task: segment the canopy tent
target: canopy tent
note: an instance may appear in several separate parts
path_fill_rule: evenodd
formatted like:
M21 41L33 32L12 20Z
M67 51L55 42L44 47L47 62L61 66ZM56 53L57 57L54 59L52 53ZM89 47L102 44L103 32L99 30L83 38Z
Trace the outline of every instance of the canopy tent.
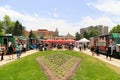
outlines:
M90 42L88 39L84 38L82 39L81 39L78 41L76 42L85 43Z

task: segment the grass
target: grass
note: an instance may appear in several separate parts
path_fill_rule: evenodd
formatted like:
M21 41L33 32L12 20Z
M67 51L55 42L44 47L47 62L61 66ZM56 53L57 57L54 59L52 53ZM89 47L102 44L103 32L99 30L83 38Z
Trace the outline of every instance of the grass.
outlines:
M78 58L73 56L67 55L61 52L56 52L56 53L44 56L40 57L42 61L51 71L58 79L62 79L71 68L78 60Z
M116 67L101 61L97 59L83 53L71 51L59 51L60 52L73 56L79 57L82 58L81 62L79 66L76 71L76 72L73 76L71 80L120 80L120 69ZM38 52L23 58L17 60L10 63L6 64L2 66L0 66L0 80L47 80L47 79L39 65L35 59L35 58L39 56L43 56L51 54L58 52L58 51L46 51L44 52Z

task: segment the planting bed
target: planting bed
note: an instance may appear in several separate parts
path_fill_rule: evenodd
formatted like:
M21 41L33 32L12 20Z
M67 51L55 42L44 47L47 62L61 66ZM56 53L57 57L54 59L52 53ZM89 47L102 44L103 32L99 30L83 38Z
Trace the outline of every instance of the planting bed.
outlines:
M40 57L37 58L37 60L44 71L44 72L48 78L48 80L69 80L73 74L80 63L80 61L81 59L77 57L72 56L62 53L58 52L56 53L47 55Z

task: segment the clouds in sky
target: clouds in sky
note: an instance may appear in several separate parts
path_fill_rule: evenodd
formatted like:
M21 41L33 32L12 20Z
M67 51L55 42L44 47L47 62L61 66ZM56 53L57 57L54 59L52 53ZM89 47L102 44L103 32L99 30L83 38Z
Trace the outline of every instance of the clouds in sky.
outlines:
M87 26L91 26L91 25L95 26L96 25L100 25L109 26L110 27L115 25L110 19L109 17L101 17L94 19L96 18L93 19L92 17L88 16L87 17L83 17L80 22L81 27L83 24L83 27Z
M108 14L116 15L120 16L120 8L119 10L120 6L120 0L99 0L94 3L88 3L88 5L93 7L99 10Z
M52 9L53 13L49 13L48 11L48 15L53 16L50 18L43 18L42 16L42 18L35 12L31 15L32 14L27 14L16 11L11 8L13 7L6 5L8 6L1 6L0 9L0 19L4 17L4 15L8 15L10 16L12 20L18 20L24 25L22 26L26 26L26 29L29 30L46 29L50 30L55 31L56 28L58 28L60 34L62 35L66 35L68 32L74 35L75 35L75 33L80 31L80 28L87 27L93 25L93 26L98 25L110 26L109 27L110 29L114 26L118 24L119 22L120 24L120 18L117 17L120 17L120 1L118 0L97 0L97 1L90 3L92 2L86 3L86 6L93 8L101 12L103 12L104 15L103 16L95 17L93 19L93 17L89 15L85 16L82 16L78 22L74 23L68 23L67 20L59 19L56 18L59 17L58 9L56 8L54 8Z
M67 24L64 20L47 18L42 18L38 17L38 14L34 13L33 16L32 16L28 14L24 14L11 9L12 8L7 7L3 6L5 7L0 7L0 13L1 17L4 17L4 15L9 15L12 20L20 20L18 21L22 22L23 25L26 26L27 31L28 30L32 30L30 29L34 30L41 29L46 29L55 31L55 30L57 27L61 35L65 35L69 32L74 35L76 30L78 30L78 28L76 29L77 28L73 28L73 26L68 23ZM54 14L56 15L52 15L55 17L57 17L57 14ZM56 9L55 10L56 12Z
M105 15L105 16L101 16L93 20L93 18L89 17L87 17L83 18L83 21L81 21L85 23L85 20L88 20L87 24L88 23L89 23L92 24L90 23L96 24L94 23L99 24L101 24L109 26L109 29L112 29L113 26L115 26L120 23L120 18L117 17L120 17L120 8L119 10L120 4L120 0L98 0L96 1L91 3L87 3L88 6L96 9L101 12L103 12L103 15Z

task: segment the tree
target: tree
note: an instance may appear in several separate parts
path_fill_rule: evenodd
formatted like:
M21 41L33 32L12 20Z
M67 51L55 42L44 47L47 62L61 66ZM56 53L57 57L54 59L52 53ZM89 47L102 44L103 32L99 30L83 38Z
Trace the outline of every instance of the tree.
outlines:
M29 34L29 37L28 35L30 42L29 40L30 44L32 44L32 40L33 40L35 35L33 34L32 29Z
M79 33L77 31L75 35L76 40L82 39L81 38L81 37Z
M0 21L0 35L1 37L4 33L3 32L3 21Z
M90 30L89 33L89 39L91 37L100 35L100 32L97 30Z
M10 27L11 20L9 16L7 15L5 15L4 18L3 23L3 27L6 35L7 34L10 32L10 30L9 30L11 26Z
M88 40L89 37L87 32L85 30L83 37L87 38Z
M57 28L56 28L55 32L55 36L59 36L59 32Z
M22 36L23 34L23 28L21 23L17 20L15 23L13 31L13 35L16 36Z
M109 33L120 33L120 25L116 25L118 26L114 26L112 29L112 31L111 29Z
M33 31L32 33L32 29L29 34L29 38L33 38L34 36Z

